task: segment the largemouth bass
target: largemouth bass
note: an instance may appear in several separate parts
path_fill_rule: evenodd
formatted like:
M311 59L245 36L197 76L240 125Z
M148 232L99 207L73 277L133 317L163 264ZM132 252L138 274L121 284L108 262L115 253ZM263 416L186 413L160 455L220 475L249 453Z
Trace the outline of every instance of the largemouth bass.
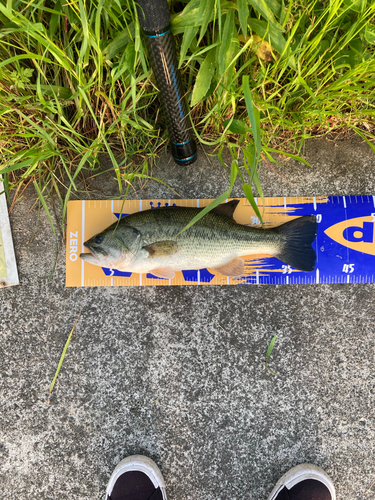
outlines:
M226 276L238 277L244 275L244 261L241 257L253 254L266 254L276 257L284 263L302 271L314 271L316 255L312 245L317 233L317 224L315 216L306 216L295 219L276 228L266 230L237 224L232 216L240 200L234 200L228 203L220 205L208 213L187 230L179 234L192 219L200 212L201 208L175 207L164 207L135 213L125 217L83 243L90 253L80 254L81 259L98 266L136 273L151 273L157 277L172 279L175 275L175 271L210 268Z

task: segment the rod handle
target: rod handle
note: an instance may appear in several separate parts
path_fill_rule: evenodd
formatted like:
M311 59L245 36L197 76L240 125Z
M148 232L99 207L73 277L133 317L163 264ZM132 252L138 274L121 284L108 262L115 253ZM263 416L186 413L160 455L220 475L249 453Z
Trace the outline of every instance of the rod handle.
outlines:
M170 15L169 8L167 0L137 0L137 7L139 22L144 31L149 32L157 32L168 26L170 22Z

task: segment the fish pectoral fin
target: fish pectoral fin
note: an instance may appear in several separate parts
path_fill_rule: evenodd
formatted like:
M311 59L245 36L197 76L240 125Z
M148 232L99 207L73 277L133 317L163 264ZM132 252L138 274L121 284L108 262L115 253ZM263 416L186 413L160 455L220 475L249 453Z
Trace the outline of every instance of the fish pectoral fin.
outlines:
M171 241L165 240L167 241L159 241L143 247L143 249L149 251L149 257L152 258L168 256L177 253L178 249L177 248L177 244L175 241Z
M166 267L158 268L150 271L150 273L160 278L173 279L175 276L175 272L168 266Z
M224 275L234 277L238 277L244 275L244 261L241 257L236 257L231 261L226 264L222 265L223 266L212 267L212 269Z

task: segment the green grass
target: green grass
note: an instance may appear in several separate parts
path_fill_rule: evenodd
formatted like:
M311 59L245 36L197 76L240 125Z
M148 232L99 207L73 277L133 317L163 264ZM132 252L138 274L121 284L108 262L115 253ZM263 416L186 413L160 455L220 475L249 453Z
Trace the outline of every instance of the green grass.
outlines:
M274 335L270 342L270 343L267 349L265 361L265 366L268 372L273 375L276 376L276 374L270 370L268 366L268 362L272 353L275 343L277 339L277 335Z
M284 153L299 159L306 138L339 130L353 130L370 142L374 137L375 44L374 3L366 0L297 1L287 2L276 0L206 0L191 0L187 2L171 2L172 29L175 36L180 65L197 141L206 146L211 146L219 157L224 146L229 147L233 158L232 168L242 178L245 194L252 202L254 194L262 196L258 175L259 160L275 161L273 153ZM133 0L104 0L40 1L0 0L0 172L7 193L12 192L17 199L31 182L36 186L39 199L56 194L65 214L68 198L82 195L79 181L83 174L97 175L101 171L97 154L104 152L110 153L121 197L137 179L146 180L150 177L150 164L168 142L164 118L159 111L157 91L144 49ZM237 161L240 151L244 152L245 166L239 167Z

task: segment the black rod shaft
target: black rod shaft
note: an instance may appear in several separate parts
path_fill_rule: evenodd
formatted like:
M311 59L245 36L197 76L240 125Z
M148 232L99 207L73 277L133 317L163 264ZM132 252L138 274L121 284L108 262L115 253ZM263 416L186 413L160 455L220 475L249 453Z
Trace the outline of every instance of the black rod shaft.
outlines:
M170 15L167 0L137 0L137 8L139 21L146 39L146 43L162 106L166 118L171 144L172 155L176 163L180 165L188 165L194 163L197 157L197 149L190 128L187 105L184 98L184 94L178 64L174 40L170 27Z

